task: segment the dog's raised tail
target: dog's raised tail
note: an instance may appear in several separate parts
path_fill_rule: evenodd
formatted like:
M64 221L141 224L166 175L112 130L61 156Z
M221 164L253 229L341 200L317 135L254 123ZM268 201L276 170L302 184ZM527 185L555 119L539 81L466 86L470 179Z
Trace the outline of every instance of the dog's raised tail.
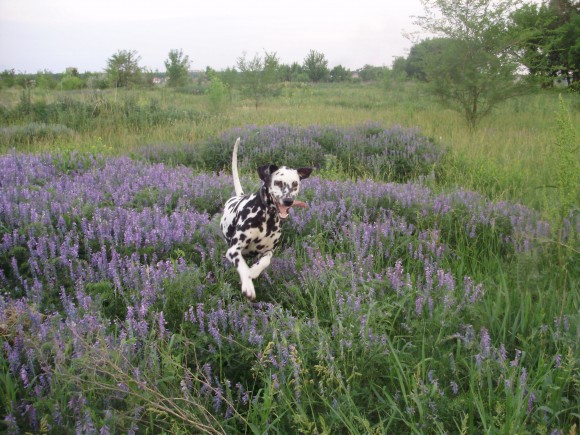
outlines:
M238 137L234 145L233 153L232 158L232 173L235 192L236 196L240 196L244 194L240 181L238 172L237 161L237 153L240 141L240 138Z

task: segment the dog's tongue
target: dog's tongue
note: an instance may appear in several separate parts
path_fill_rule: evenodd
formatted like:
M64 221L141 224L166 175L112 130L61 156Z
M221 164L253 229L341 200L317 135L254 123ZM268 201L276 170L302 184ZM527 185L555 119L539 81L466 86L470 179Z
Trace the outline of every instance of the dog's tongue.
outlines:
M293 207L307 208L307 204L305 202L299 201L294 201L293 205L288 207L280 204L278 204L278 208L280 216L282 219L288 218L290 208Z

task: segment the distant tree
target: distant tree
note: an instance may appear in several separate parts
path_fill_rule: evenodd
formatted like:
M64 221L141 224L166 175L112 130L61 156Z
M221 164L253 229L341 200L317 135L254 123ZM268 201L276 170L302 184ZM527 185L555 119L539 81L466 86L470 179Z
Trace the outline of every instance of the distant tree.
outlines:
M412 46L406 61L405 70L408 78L423 81L427 81L426 64L427 59L443 52L445 45L450 43L450 40L446 38L434 38L432 39L426 39Z
M77 67L67 67L65 73L67 75L73 77L80 77L80 75Z
M406 68L407 60L404 56L399 56L394 59L392 66L392 78L397 81L404 80L407 75Z
M548 49L550 34L553 33L553 24L555 20L555 14L550 10L546 4L539 5L530 3L524 5L512 14L513 24L517 31L524 32L529 36L522 41L517 51L520 61L528 70L533 75L539 77L551 75L548 58Z
M36 77L36 84L37 88L51 90L57 88L57 82L55 79L55 75L49 71L46 70L37 72Z
M328 62L326 59L324 54L311 49L304 61L304 70L307 74L311 81L315 82L326 81L329 75Z
M532 75L541 80L544 86L552 86L555 77L559 77L567 80L568 84L580 90L580 21L579 6L565 0L540 4L525 4L513 14L514 25L517 31L526 33L530 37L521 44L519 53L521 62L529 71Z
M280 65L279 72L280 70L280 80L287 82L304 82L309 80L308 76L301 65L294 61L291 65L285 64Z
M207 99L208 97L209 108L211 112L216 113L221 112L224 108L227 102L228 90L226 86L222 81L217 74L212 74L208 77L210 81L206 91Z
M0 73L0 88L8 88L14 86L16 83L16 76L15 71L16 70L13 69L9 70L5 70Z
M257 109L262 100L267 97L275 94L277 90L276 86L279 81L279 70L278 72L279 62L276 53L271 53L265 52L264 58L256 54L253 59L248 60L245 53L237 60L237 66L240 72L239 84L243 95L254 100L255 107Z
M361 80L366 81L378 81L382 79L385 71L385 67L378 67L366 64L363 68L358 71Z
M106 72L111 84L115 87L129 87L141 83L142 69L139 65L140 57L135 50L120 50L108 59L107 64Z
M188 75L190 63L189 57L186 54L184 57L182 50L171 49L168 55L168 59L164 62L165 64L168 80L167 85L171 87L176 87L185 85L188 80Z
M279 72L281 81L285 82L289 82L292 81L292 77L291 66L287 64L281 64L279 68Z
M347 69L341 65L338 65L333 68L330 72L330 81L333 82L341 82L348 81L351 77L351 72Z
M425 31L447 40L440 50L426 55L423 64L425 75L430 85L430 90L451 108L461 112L470 128L475 129L481 118L488 114L500 102L528 91L524 81L517 77L519 62L514 54L525 35L513 31L511 17L519 0L421 0L425 10L425 15L417 18L416 23Z
M562 67L560 70L561 75L565 76L573 90L580 92L580 14L576 13L572 13L568 22L556 29L556 35L554 43L554 49L559 55L560 64Z
M269 84L272 91L274 89L273 85L281 81L280 72L280 63L276 53L275 52L271 53L265 52L264 55L264 68L263 72L265 83Z
M80 76L77 69L71 67L66 69L66 73L62 78L59 83L59 88L63 90L75 90L82 89L86 87L86 83Z
M221 80L225 86L227 90L230 100L231 101L233 97L232 94L232 89L236 87L238 82L239 76L239 72L234 68L226 68L225 70L220 72L219 76Z

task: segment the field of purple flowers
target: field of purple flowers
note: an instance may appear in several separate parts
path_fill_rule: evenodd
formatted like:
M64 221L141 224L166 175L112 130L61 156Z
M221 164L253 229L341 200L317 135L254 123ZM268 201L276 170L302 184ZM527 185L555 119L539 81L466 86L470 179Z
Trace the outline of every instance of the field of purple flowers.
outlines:
M493 203L474 192L457 189L442 191L418 175L431 173L444 154L417 132L398 129L379 131L368 126L347 131L334 128L272 126L231 131L205 145L188 163L197 168L135 159L71 153L32 155L13 153L0 158L0 430L10 433L161 433L380 433L573 433L580 414L578 280L572 254L560 248L573 243L579 225L565 220L558 233L534 211L513 203ZM314 164L333 154L341 179L314 176L303 183L302 197L310 207L294 211L284 228L284 240L266 272L256 282L258 303L249 303L241 296L237 273L222 257L226 247L219 230L220 208L233 191L230 174L224 173L234 137L242 136L241 165L246 175L241 182L249 192L258 178L249 170L266 160ZM184 163L177 149L153 147L143 152L149 160ZM387 182L377 174L409 167L403 183Z
M206 141L202 146L195 144L184 146L153 145L142 149L142 155L152 162L177 162L203 170L229 169L231 165L231 145L239 136L245 148L241 154L239 164L241 168L251 171L258 165L274 162L281 162L290 167L298 167L302 165L318 166L327 162L339 166L342 173L353 178L368 177L382 181L406 181L429 172L439 163L444 155L444 151L431 140L421 134L415 129L396 127L385 129L373 122L350 128L342 128L316 125L305 128L281 124L261 127L249 126L229 130L217 137Z

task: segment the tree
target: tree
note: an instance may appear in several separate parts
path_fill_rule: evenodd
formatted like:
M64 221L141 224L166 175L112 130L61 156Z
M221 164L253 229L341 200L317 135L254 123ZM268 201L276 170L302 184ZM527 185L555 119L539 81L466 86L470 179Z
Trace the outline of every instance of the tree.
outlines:
M270 53L266 52L263 59L257 53L252 60L246 59L246 54L239 58L237 62L238 69L240 70L240 78L239 82L243 95L253 99L257 110L260 103L265 97L273 95L276 91L276 84L278 83L279 63L276 53Z
M206 90L206 94L208 98L209 106L211 112L216 113L221 112L224 108L227 102L228 91L227 86L223 82L216 73L209 76L209 85Z
M304 61L304 69L311 81L316 82L325 81L329 75L328 62L326 59L324 54L311 49Z
M522 62L533 76L540 80L545 87L552 86L556 77L565 79L574 88L580 88L580 20L579 7L566 0L552 1L548 4L544 3L542 5L530 4L524 5L513 14L514 25L517 31L527 33L530 37L521 45L519 53Z
M341 82L348 81L351 77L351 72L347 69L341 65L338 65L333 68L330 72L330 81L333 82Z
M239 77L239 72L234 68L229 68L229 67L222 71L218 74L221 81L222 81L227 90L230 101L232 101L232 89L236 87Z
M171 49L168 55L168 59L164 62L166 68L168 79L167 85L171 87L176 87L186 85L188 78L188 73L190 62L188 55L184 56L182 50Z
M551 85L553 73L551 65L554 61L553 54L550 49L550 42L553 38L556 16L552 10L545 4L539 6L536 4L526 4L514 12L512 16L515 29L520 32L527 34L527 38L523 39L518 50L518 54L521 62L527 69L531 75L543 81L545 85Z
M86 82L83 80L81 78L77 68L68 67L64 76L59 83L59 87L63 90L77 90L86 87Z
M469 127L475 129L479 121L501 102L512 97L522 94L530 90L517 74L519 64L515 52L525 35L513 31L511 17L519 0L421 0L426 12L424 16L418 17L416 23L425 31L448 40L439 51L426 54L423 64L426 79L430 85L430 90L451 108L462 113Z
M557 29L555 41L554 45L559 55L560 64L562 67L560 70L561 74L565 76L569 84L575 91L580 92L580 14L575 13L570 16L570 21L566 23Z
M428 57L442 52L445 44L449 43L449 39L445 38L433 38L431 39L426 39L412 46L406 61L405 68L406 73L409 78L421 81L427 81L427 77L425 69L426 65L425 63Z
M16 83L16 74L14 69L9 70L7 69L0 73L0 89L4 88L8 88L14 86Z
M379 81L383 79L387 68L383 67L379 67L366 64L363 68L358 71L361 79L366 82L373 81Z
M37 88L51 90L57 88L57 82L55 79L55 75L47 70L42 71L38 71L36 75L36 84Z
M404 80L407 76L406 70L406 66L407 60L403 56L399 56L394 59L392 66L392 75L394 80L399 81Z
M291 82L305 82L309 80L308 75L304 71L302 65L294 61L291 65L285 64L280 65L280 77L282 81Z
M139 65L140 57L135 50L120 50L108 59L106 71L110 81L115 87L129 87L141 82L142 69Z

